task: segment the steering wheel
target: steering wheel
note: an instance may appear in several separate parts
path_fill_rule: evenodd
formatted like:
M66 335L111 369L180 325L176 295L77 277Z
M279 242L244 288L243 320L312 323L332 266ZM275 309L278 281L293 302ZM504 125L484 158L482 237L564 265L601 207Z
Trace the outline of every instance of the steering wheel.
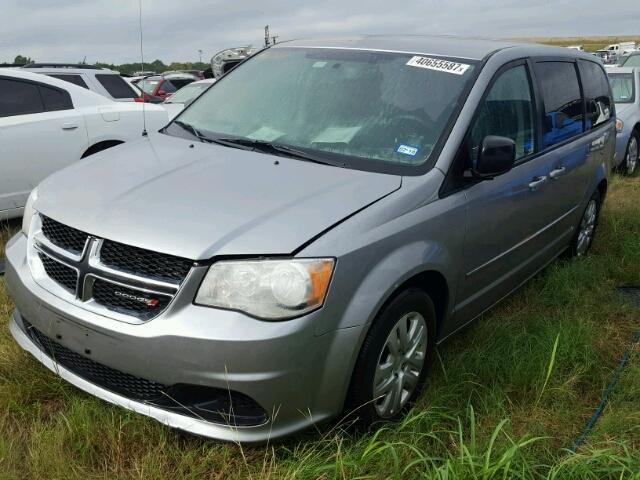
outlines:
M393 118L393 123L402 126L402 134L405 135L414 134L423 136L433 128L433 122L428 123L425 119L412 114L402 114ZM404 132L405 127L408 131ZM410 124L413 128L409 128Z

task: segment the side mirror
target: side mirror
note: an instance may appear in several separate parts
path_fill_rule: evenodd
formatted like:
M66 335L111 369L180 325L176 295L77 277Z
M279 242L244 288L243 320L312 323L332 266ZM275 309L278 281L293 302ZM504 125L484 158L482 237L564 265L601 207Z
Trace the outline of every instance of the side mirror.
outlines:
M161 89L159 91L158 89L157 96L166 96L167 94L167 92Z
M506 173L513 167L515 160L515 142L511 139L506 137L489 135L484 138L475 165L472 169L474 176L481 178L491 178Z

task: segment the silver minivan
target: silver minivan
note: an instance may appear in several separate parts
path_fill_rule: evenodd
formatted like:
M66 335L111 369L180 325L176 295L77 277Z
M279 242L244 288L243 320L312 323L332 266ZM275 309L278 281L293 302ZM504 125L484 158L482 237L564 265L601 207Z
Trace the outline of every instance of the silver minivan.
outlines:
M424 386L436 346L499 301L563 252L580 257L587 253L595 232L615 149L615 110L604 69L595 57L564 48L442 37L368 36L282 43L259 52L220 79L166 127L122 148L102 152L46 179L30 196L22 231L8 243L6 283L16 305L10 329L17 342L43 364L83 391L183 430L224 440L262 442L353 411L363 422L402 418Z

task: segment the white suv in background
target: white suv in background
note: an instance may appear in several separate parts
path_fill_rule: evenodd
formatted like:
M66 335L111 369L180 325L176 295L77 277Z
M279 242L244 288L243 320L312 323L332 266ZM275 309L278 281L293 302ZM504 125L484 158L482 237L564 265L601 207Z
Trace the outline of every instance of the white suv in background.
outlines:
M72 83L76 85L92 91L118 102L133 102L140 94L116 72L91 65L79 64L37 63L32 63L22 67L25 70L42 74Z
M60 169L94 153L124 142L140 138L143 131L143 103L117 103L102 96L62 80L28 72L21 69L1 69L0 77L0 220L20 216L30 191L44 178ZM161 106L145 105L147 131L156 130L168 122L168 114Z

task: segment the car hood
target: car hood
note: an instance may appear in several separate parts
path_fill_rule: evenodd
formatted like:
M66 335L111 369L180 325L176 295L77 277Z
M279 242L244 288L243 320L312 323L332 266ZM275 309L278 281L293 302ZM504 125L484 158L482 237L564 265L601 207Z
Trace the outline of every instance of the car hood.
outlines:
M172 119L185 108L185 105L181 103L166 103L166 102L160 105L167 111L167 113L170 121Z
M207 259L217 255L263 255L292 253L301 245L345 218L401 187L401 177L329 166L249 151L196 142L161 134L152 134L147 138L101 152L51 176L40 185L35 209L60 222L93 235L152 250L198 260Z

